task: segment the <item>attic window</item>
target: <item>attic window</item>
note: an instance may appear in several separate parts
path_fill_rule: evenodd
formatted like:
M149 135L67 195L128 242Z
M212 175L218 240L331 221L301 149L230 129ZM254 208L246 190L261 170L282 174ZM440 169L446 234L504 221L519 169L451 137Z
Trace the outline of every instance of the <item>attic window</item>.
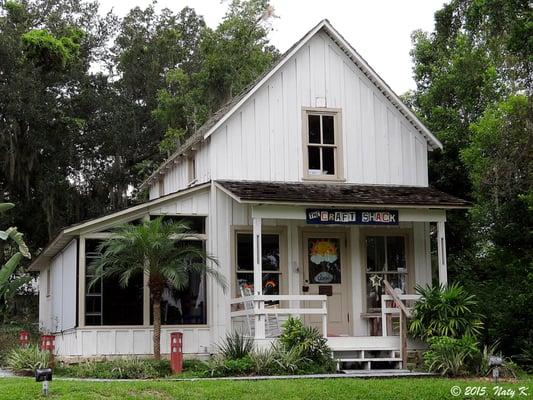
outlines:
M310 109L304 111L303 132L304 154L304 179L317 180L338 180L342 179L342 162L340 126L340 111L328 109Z

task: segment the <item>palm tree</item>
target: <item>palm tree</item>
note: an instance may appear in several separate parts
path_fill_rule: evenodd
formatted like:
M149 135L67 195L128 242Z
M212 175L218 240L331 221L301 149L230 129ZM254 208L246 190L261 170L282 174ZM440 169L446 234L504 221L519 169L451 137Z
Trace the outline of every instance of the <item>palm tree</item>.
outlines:
M160 360L161 310L161 301L163 292L166 286L180 290L186 289L189 284L189 277L191 272L206 273L215 279L225 290L226 284L225 278L211 265L218 266L217 261L203 250L189 244L188 239L198 239L198 236L191 232L188 225L183 222L172 223L164 222L162 216L152 220L146 220L140 225L126 224L116 229L111 237L101 243L98 249L102 256L95 264L95 276L89 285L95 284L98 280L113 276L118 278L121 286L126 288L132 276L143 273L149 276L148 284L152 301L154 330L153 335L154 357Z

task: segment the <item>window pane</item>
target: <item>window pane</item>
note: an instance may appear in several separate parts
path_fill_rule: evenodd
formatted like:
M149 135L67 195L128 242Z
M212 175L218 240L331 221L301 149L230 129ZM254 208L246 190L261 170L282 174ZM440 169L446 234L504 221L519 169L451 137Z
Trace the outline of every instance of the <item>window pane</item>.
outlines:
M94 275L95 262L101 257L97 250L100 240L95 240L91 239L86 241L86 263L87 267L86 278L86 297L85 301L86 309L86 313L85 320L87 325L142 325L143 321L143 277L141 273L135 275L131 277L127 287L121 287L118 277L111 277L99 281L93 285L90 285Z
M280 280L280 273L263 273L263 294L268 295L277 295L281 292L279 290ZM253 273L237 273L238 295L241 295L241 288L248 288L253 294Z
M163 292L161 306L161 323L165 325L180 324L178 325L199 324L203 324L207 323L206 305L206 297L205 274L195 273L189 273L189 284L187 288L180 290L167 286ZM153 322L153 316L151 318Z
M308 147L308 152L309 170L309 174L315 175L317 174L321 174L320 155L320 148L318 147Z
M263 271L279 271L279 235L274 235L262 234L262 267Z
M318 115L309 115L308 117L309 131L309 143L321 143L320 136L320 116Z
M238 270L253 270L253 249L252 234L237 234L237 258L236 258Z
M334 117L332 116L324 115L323 117L322 115L323 133L323 143L326 144L335 144L334 125Z
M102 321L103 325L143 325L143 277L142 273L138 273L130 278L128 285L125 288L120 285L118 277L111 277L103 280L102 307Z
M393 271L405 271L405 246L404 237L400 236L388 236L387 239L387 258L388 270Z
M184 216L170 215L164 215L163 218L163 222L174 223L183 223L187 224L189 228L193 233L202 234L206 234L205 223L205 217L199 216L190 216L182 215ZM160 216L157 215L153 215L149 218L154 219Z
M368 236L366 240L367 250L367 271L383 271L385 268L385 238L381 236Z
M407 292L407 278L406 274L387 274L386 278L393 288L394 289L398 292L404 294Z
M262 269L265 270L275 271L279 270L279 235L275 234L262 234ZM253 235L249 233L239 233L237 236L237 270L253 270L253 240L252 242Z
M308 246L309 282L316 284L330 284L341 283L341 271L340 248L339 239L333 239L329 238L325 239L319 238L308 239Z
M367 310L370 312L375 311L381 309L381 296L384 292L384 289L382 281L383 275L379 274L367 274L367 283L366 281L367 289Z
M335 167L334 148L328 147L324 147L326 148L322 148L323 164L323 173L327 175L334 175L335 173Z

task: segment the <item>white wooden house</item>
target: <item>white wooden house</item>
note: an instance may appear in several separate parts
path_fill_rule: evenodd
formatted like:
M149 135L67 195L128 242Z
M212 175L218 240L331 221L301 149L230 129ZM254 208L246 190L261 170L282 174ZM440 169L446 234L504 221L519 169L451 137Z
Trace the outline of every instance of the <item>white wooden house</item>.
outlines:
M40 323L44 329L56 335L56 353L63 358L151 354L152 345L150 296L146 278L141 277L126 289L120 289L115 282L104 282L88 290L96 244L111 235L110 229L121 223L161 215L188 219L202 236L205 249L217 258L231 288L226 292L208 279L193 277L188 292L167 291L163 308L162 353L169 353L169 332L183 331L185 354L206 355L216 351L216 344L230 331L238 329L253 336L258 344L267 345L278 332L277 325L289 315L297 315L323 332L338 357L358 361L366 367L399 360L402 344L394 322L403 312L391 305L392 298L406 306L416 300L414 284L429 284L432 279L431 245L437 243L436 275L442 284L447 282L445 234L446 209L468 207L466 202L428 187L428 152L443 147L439 142L326 19L312 29L280 58L276 65L247 90L223 108L153 173L143 185L150 190L149 202L64 229L33 263L32 269L40 271Z

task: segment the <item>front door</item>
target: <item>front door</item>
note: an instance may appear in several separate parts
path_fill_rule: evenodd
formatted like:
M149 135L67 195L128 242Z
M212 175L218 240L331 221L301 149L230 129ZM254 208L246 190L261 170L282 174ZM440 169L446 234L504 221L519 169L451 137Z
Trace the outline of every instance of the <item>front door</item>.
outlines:
M345 336L350 334L349 324L350 302L348 257L346 251L346 237L344 233L315 232L317 233L303 233L303 259L302 294L324 294L328 296L327 306L328 310L327 320L328 324L328 336ZM305 322L321 330L321 316L311 315L305 317Z

